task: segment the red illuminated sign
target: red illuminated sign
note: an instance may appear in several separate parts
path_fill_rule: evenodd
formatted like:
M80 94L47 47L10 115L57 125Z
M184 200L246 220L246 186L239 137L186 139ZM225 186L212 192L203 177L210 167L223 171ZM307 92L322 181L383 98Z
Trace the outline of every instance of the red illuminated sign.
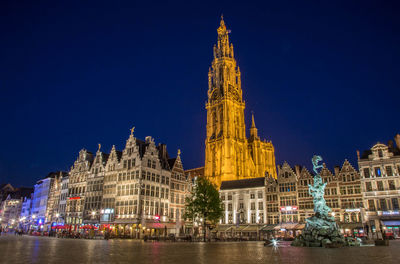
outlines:
M70 197L69 200L77 200L81 199L81 197Z
M283 211L294 211L298 209L297 206L284 206L286 207L281 207L280 210Z

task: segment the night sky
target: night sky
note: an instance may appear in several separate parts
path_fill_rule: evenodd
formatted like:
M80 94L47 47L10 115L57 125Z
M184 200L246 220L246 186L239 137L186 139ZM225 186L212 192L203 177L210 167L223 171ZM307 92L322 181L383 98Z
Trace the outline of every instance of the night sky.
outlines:
M223 13L235 51L235 56L242 73L242 87L244 92L246 124L249 129L252 110L261 137L273 141L278 165L287 160L291 165L300 164L310 167L312 154L321 154L329 168L342 164L346 157L356 166L356 151L369 148L378 141L385 143L399 133L400 63L400 7L394 1L262 1L258 3L229 1L216 3L212 1L180 2L126 1L28 1L2 0L0 4L0 122L0 183L7 182L17 185L31 185L51 171L69 169L82 147L94 152L100 142L104 151L109 152L114 143L121 151L133 125L136 137L154 136L156 143L165 142L172 157L181 149L185 169L203 166L206 118L205 103L207 96L207 72L212 60L212 47L216 42L220 16Z

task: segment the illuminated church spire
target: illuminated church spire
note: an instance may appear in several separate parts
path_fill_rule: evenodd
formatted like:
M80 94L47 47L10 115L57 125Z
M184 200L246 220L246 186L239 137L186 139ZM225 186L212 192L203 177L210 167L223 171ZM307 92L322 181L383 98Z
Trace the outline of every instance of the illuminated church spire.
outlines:
M229 39L229 32L222 16L220 24L217 30L217 42L214 46L213 51L213 59L208 72L208 100L206 104L207 114L207 127L205 145L206 145L205 158L205 176L209 178L219 186L222 181L236 180L248 178L260 177L264 177L266 171L270 175L276 175L275 168L274 152L272 144L261 142L258 136L253 116L252 126L250 129L250 142L246 136L246 132L244 116L245 102L243 100L243 92L241 86L241 75L240 70L234 57L233 46Z

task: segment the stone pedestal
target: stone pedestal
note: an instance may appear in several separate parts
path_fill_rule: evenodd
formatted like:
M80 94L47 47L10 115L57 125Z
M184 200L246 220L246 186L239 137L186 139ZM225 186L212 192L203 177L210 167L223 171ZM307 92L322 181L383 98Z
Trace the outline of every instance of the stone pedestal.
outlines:
M345 239L339 230L338 226L335 221L333 217L325 216L317 213L315 215L305 220L307 221L306 226L301 235L300 235L292 242L292 246L317 247L333 247L354 246L359 245L358 241L354 239Z

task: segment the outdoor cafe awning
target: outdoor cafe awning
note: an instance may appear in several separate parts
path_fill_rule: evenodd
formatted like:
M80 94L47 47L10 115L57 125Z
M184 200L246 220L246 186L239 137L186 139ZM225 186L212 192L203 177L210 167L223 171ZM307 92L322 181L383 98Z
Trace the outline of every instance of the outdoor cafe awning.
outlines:
M218 225L218 228L217 226L216 231L221 232L225 232L229 231L234 227L231 225Z
M277 225L269 224L271 225L264 225L261 229L261 231L273 231L274 229Z
M249 225L245 227L245 229L244 227L242 231L245 232L256 232L260 230L260 227L256 225Z
M279 225L278 225L275 227L273 228L276 230L286 229L287 230L293 230L297 228L295 227L299 224L295 223L283 223Z

